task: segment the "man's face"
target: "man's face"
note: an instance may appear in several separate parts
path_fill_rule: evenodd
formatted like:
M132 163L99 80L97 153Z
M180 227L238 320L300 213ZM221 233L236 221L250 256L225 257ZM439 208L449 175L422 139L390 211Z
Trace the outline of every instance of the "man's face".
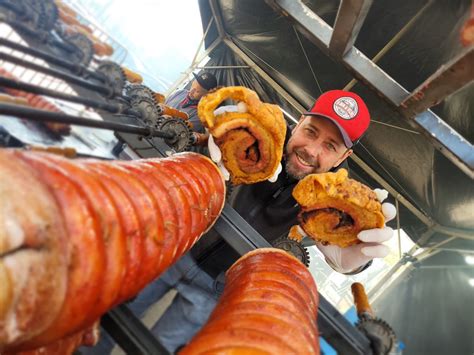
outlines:
M198 80L194 80L191 85L191 87L188 95L190 99L194 100L198 100L206 94L207 94L208 91L201 86L197 81Z
M286 146L286 167L287 173L297 179L301 179L306 176L313 173L322 173L327 172L332 168L337 166L349 156L352 154L352 150L346 148L342 137L337 127L329 120L321 117L307 116L302 116L298 124L294 129L290 138Z

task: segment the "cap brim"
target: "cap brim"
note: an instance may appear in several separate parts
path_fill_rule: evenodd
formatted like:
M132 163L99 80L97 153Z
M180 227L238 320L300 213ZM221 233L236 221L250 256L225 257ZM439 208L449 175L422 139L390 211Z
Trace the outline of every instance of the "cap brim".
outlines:
M322 117L327 119L334 123L340 132L343 139L344 143L347 148L352 148L354 144L349 137L345 131L339 124L338 122L331 117L328 116L320 113L310 112L304 112L303 115L309 116L313 116Z

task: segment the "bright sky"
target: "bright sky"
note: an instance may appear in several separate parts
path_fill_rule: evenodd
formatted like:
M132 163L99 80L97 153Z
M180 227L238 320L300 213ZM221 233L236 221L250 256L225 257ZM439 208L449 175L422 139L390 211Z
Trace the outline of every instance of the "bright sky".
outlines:
M75 2L85 8L100 24L106 30L115 38L126 47L129 53L129 60L125 63L133 67L140 72L147 72L159 80L171 85L190 65L202 37L203 33L198 3L199 2L195 0L78 0ZM134 63L130 65L130 60Z

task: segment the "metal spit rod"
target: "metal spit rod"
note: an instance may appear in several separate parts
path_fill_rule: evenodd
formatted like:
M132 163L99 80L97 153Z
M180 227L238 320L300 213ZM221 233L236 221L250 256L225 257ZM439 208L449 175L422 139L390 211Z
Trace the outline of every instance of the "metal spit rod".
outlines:
M27 107L9 104L0 104L0 115L8 115L30 120L44 122L55 122L96 128L116 131L126 133L138 134L144 136L165 138L166 139L176 138L174 134L157 130L149 127L142 127L119 123L90 119L78 116L65 115L65 114L35 109Z
M113 92L109 87L103 85L91 83L83 79L61 71L51 68L47 68L38 64L24 60L6 53L0 52L0 60L4 60L11 63L16 64L21 66L56 78L61 79L71 84L77 85L82 87L99 93L110 97Z
M120 104L114 103L109 103L84 97L67 94L38 86L7 78L0 75L0 87L4 87L23 91L55 98L80 104L97 109L104 110L114 114L127 113L139 117L142 115L137 111Z
M100 81L105 82L107 78L103 74L88 69L83 65L69 62L60 58L40 50L22 45L22 44L11 41L5 38L0 38L0 45L10 48L35 57L43 60L51 64L53 64L69 70L75 74L87 77L91 77Z
M64 41L61 41L53 37L50 32L47 32L31 28L23 23L19 21L8 18L5 14L0 14L0 22L3 22L14 28L18 31L22 32L32 37L39 39L43 42L47 42L52 45L60 48L68 52L73 52L76 50L73 45Z

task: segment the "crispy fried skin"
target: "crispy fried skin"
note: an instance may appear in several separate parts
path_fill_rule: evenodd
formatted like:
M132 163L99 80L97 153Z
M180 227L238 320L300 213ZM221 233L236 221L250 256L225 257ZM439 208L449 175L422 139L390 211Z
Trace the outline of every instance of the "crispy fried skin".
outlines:
M58 316L64 301L67 285L67 268L66 261L67 247L65 233L65 224L60 214L60 208L47 184L41 179L41 175L17 157L14 151L0 150L0 322L0 354L5 344L27 341L49 327Z
M381 208L381 204L378 200L376 195L369 187L349 178L346 169L341 169L335 173L313 174L306 177L298 183L293 192L294 197L301 207L299 218L300 225L307 234L315 240L329 244L345 247L359 243L357 236L360 231L370 229L383 227L385 221Z
M85 331L112 307L132 297L186 252L201 235L212 226L223 208L225 197L225 182L217 166L209 159L199 154L191 153L180 154L171 158L121 162L79 159L73 160L43 152L2 149L0 155L0 252L0 353L6 354L35 350L27 354L70 354L78 345L90 342L91 332Z
M303 264L292 256L281 250L269 248L250 252L238 260L226 273L226 283L223 294L205 326L201 330L180 353L180 355L214 354L319 354L319 344L316 320L318 301L318 293L312 276Z
M286 126L282 112L278 106L265 103L262 103L255 92L244 87L227 87L208 94L201 99L198 106L198 114L201 120L215 140L222 152L223 162L231 176L231 180L234 185L241 184L251 184L268 179L274 174L281 160L286 132ZM248 109L247 113L229 112L215 116L214 111L221 102L229 98L238 101L246 103Z

